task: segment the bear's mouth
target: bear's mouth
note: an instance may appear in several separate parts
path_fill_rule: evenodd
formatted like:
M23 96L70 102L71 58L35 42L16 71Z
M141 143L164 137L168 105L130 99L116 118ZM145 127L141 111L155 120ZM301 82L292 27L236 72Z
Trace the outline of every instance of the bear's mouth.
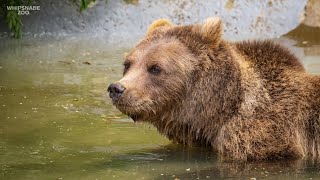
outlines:
M128 99L121 98L116 101L113 101L113 105L115 105L117 109L121 111L124 115L125 114L131 118L134 122L139 121L143 121L147 118L149 113L147 111L148 107L150 107L150 105L148 105L148 102L136 101L135 101Z
M137 110L134 106L130 106L124 105L116 104L117 109L121 111L123 113L130 117L134 122L143 120L144 115L143 114L141 111Z

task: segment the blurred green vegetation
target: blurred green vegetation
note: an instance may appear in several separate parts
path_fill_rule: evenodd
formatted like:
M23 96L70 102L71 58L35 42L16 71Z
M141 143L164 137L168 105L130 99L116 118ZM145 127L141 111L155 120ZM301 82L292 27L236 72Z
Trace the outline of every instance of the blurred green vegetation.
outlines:
M35 0L2 0L2 2L0 5L0 16L4 17L5 21L13 35L14 38L20 38L21 36L22 23L21 16L18 12L17 10L9 10L8 11L7 6L28 6L33 4L31 3ZM74 3L79 4L78 1L80 1L80 12L81 12L87 9L89 6L97 0L73 0Z
M17 10L9 10L8 11L7 6L18 6L27 5L31 5L32 1L33 0L3 0L3 3L1 3L0 8L0 16L4 17L5 21L7 24L11 32L13 32L15 38L20 38L21 36L21 28L22 26L21 15L19 15Z
M91 7L89 6L97 0L79 0L81 1L80 6L80 12L81 12L89 7Z

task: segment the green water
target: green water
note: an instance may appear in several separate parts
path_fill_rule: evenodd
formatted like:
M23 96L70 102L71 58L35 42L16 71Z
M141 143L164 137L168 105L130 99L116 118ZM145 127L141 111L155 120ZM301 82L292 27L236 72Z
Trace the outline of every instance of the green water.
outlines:
M294 161L260 162L242 164L235 162L231 163L220 162L210 149L202 148L189 148L172 144L166 139L157 133L155 129L146 124L135 124L113 107L107 95L106 90L107 85L121 77L123 53L128 49L118 46L111 46L98 40L78 40L70 38L63 40L26 39L18 41L14 40L1 40L0 47L0 179L248 179L252 178L263 179L320 179L320 166L319 162L302 160ZM288 45L302 60L307 70L315 74L320 74L320 42L296 40L289 35L290 39L284 37L277 40L282 43Z

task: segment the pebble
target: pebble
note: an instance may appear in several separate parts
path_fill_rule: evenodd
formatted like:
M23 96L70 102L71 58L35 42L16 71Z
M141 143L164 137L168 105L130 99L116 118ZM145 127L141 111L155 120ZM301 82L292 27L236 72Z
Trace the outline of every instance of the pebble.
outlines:
M87 61L86 61L84 62L83 63L83 64L90 65L91 65L91 62Z
M36 151L35 152L31 152L30 155L35 155L40 153Z

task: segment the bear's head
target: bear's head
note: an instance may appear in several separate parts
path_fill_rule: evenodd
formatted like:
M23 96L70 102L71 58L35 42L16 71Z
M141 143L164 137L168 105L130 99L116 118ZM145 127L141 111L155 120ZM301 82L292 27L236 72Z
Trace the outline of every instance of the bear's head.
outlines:
M200 60L208 49L214 49L218 47L221 40L222 31L222 27L220 18L209 18L204 23L200 24L181 26L171 24L168 20L160 19L151 24L145 36L125 57L123 74L123 78L109 86L108 90L112 99L113 103L120 111L129 116L135 121L151 121L158 118L173 107L179 102L184 99L187 94L187 87L192 81L196 81L199 69L206 69L205 65ZM197 89L202 87L193 87Z

